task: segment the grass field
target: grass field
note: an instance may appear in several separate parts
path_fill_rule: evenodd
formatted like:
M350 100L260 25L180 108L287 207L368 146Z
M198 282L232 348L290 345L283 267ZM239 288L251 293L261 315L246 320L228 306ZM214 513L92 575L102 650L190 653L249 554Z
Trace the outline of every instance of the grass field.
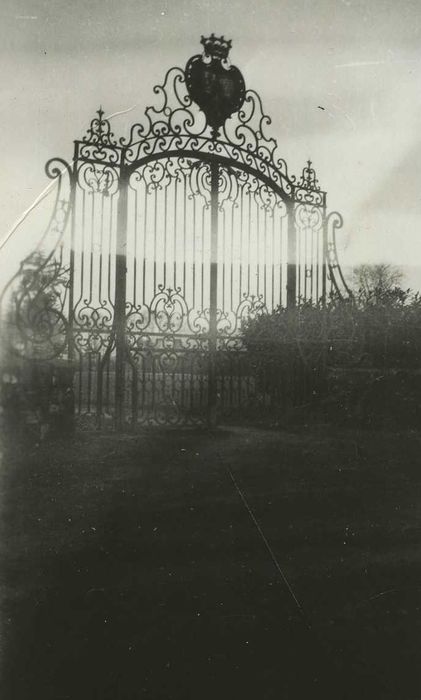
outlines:
M390 433L341 430L303 426L291 432L226 427L215 432L146 430L136 436L86 433L67 443L43 444L26 454L9 446L3 450L1 470L1 700L42 700L229 699L420 700L421 692L421 432Z

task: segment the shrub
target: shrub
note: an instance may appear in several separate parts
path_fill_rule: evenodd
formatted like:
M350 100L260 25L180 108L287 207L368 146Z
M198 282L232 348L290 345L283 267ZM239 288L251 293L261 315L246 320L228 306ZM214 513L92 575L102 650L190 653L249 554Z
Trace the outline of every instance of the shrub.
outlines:
M421 297L408 290L396 287L388 290L376 288L346 299L331 296L325 304L308 302L300 303L293 309L278 308L271 313L248 320L243 327L243 340L249 354L254 358L257 380L266 383L265 389L275 396L286 376L295 377L295 382L289 383L292 403L314 402L324 397L333 409L349 417L355 416L357 410L363 417L365 409L356 406L368 392L360 391L365 384L370 387L369 411L375 411L375 404L385 403L387 396L392 402L399 393L399 402L403 401L412 382L393 379L381 382L384 375L394 375L398 372L415 373L421 369ZM413 397L414 408L411 414L418 415L418 399ZM301 386L301 395L297 395L297 386ZM413 381L412 386L418 386L419 382ZM271 367L269 380L267 367Z

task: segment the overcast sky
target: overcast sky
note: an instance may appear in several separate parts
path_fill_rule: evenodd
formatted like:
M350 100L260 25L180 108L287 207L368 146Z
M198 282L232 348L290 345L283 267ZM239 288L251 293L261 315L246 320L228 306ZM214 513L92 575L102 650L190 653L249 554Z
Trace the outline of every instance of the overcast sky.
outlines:
M171 65L184 66L190 56L200 51L200 36L214 31L234 40L230 59L242 70L247 86L260 92L266 112L273 118L272 129L292 173L299 173L308 157L313 160L331 209L340 209L346 222L341 238L342 264L383 261L409 266L421 264L421 35L421 1L384 0L211 0L0 0L1 125L0 132L1 239L45 186L44 162L54 155L72 159L72 139L82 136L100 103L108 114L137 105L130 114L114 119L113 128L118 135L125 135L129 125L153 100L152 89ZM8 245L19 251L19 231Z

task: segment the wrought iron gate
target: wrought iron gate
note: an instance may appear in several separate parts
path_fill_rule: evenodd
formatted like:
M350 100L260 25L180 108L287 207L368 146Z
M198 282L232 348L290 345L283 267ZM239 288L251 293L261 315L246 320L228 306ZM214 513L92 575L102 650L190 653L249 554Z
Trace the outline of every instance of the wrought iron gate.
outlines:
M170 68L163 85L155 88L158 104L146 109L143 120L132 127L128 138L116 139L102 109L98 111L83 139L76 142L71 166L60 159L47 163L47 173L58 181L56 207L41 250L26 259L8 287L15 300L16 349L33 357L66 359L73 364L76 413L80 418L99 425L112 422L118 427L155 422L166 424L213 422L227 409L237 408L256 398L256 387L246 362L240 331L243 319L303 300L324 300L330 288L347 291L336 256L335 231L342 221L337 213L327 214L326 193L320 188L310 161L299 178L289 175L285 161L277 153L277 142L266 133L270 122L255 91L245 90L242 74L227 61L231 42L212 36L202 40L203 53L190 59L185 69Z

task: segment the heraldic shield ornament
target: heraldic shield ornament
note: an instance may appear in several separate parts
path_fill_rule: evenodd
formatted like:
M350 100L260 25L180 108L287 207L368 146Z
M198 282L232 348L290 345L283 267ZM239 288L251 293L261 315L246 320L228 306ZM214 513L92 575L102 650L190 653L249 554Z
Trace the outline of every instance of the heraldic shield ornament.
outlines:
M219 38L212 34L208 39L202 36L201 42L204 47L203 55L195 55L187 63L185 73L187 90L192 100L199 106L206 116L207 122L212 128L214 137L218 137L218 130L230 116L241 108L245 97L245 83L241 73L237 67L230 65L227 57L232 44L231 40L227 41L223 36Z

